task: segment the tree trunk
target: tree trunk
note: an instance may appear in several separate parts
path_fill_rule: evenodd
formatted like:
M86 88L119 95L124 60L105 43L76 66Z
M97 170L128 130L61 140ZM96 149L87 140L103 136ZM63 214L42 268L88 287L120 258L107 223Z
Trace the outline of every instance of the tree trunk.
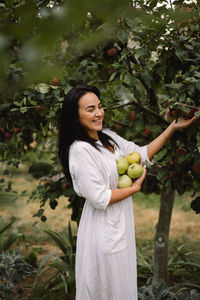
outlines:
M159 219L157 224L156 227L156 233L154 239L154 281L158 280L159 279L164 280L167 284L168 282L168 241L170 226L171 218L173 207L175 195L174 191L170 189L169 189L165 191L163 190L161 194L160 203Z

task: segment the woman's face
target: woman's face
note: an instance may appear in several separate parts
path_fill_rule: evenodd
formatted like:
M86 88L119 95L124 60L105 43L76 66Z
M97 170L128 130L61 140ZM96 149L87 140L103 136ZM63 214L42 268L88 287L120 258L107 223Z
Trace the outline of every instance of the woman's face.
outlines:
M98 135L97 132L101 130L102 130L102 126L104 115L104 110L101 103L99 99L94 93L90 92L88 92L79 99L79 106L78 110L79 116L79 121L86 130L88 134L91 138L98 139Z

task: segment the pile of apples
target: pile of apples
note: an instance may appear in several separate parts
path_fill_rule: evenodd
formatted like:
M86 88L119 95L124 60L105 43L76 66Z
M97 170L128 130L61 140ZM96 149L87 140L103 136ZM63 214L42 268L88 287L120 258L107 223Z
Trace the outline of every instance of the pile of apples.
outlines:
M134 179L138 178L142 175L143 171L143 169L141 165L140 166L141 156L138 152L132 152L132 153L117 160L117 166L118 174L120 175L118 181L118 187L121 188L126 188L131 186Z

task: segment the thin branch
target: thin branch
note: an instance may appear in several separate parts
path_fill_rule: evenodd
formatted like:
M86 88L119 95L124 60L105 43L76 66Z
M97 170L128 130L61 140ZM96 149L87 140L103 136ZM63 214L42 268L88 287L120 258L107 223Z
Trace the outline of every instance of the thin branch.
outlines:
M119 121L115 120L111 118L111 120L113 123L118 124L124 126L128 126L128 123L126 123Z
M192 108L194 108L198 110L200 109L200 107L193 106L186 104L178 102L174 103L185 107Z
M165 25L162 26L162 27L150 40L145 44L144 45L142 48L145 48L153 41L160 35L165 28Z
M152 115L162 122L163 123L167 125L169 124L163 117L156 112L152 110L147 108L140 103L137 102L133 100L133 101L128 102L126 103L115 105L110 107L106 107L105 110L119 109L120 108L125 106L132 105L136 106L142 110L143 111L147 112L147 113Z
M148 86L148 85L139 73L135 73L134 75L142 84L146 90L147 92L147 97L152 105L153 106L157 108L157 112L159 111L158 100L157 96L154 89ZM135 57L134 55L129 55L128 58L129 65L129 69L130 73L132 73L131 64L130 66L130 61L134 63L135 64L139 65L139 63Z

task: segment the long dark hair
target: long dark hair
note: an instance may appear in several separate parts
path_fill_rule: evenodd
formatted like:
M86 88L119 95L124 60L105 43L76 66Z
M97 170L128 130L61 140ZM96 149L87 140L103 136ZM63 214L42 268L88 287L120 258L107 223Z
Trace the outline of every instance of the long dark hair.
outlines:
M65 96L62 107L60 113L58 123L58 129L59 133L58 140L58 153L59 157L64 173L69 181L71 182L71 176L69 170L69 150L72 143L76 140L84 141L87 142L98 150L100 151L97 144L94 139L90 138L88 134L85 129L78 120L79 120L78 108L79 100L82 96L89 92L94 93L100 100L100 92L98 88L92 86L86 85L81 85L72 88ZM111 142L115 142L110 136L106 134L101 131L98 131L98 135L99 139L105 147L112 147Z

